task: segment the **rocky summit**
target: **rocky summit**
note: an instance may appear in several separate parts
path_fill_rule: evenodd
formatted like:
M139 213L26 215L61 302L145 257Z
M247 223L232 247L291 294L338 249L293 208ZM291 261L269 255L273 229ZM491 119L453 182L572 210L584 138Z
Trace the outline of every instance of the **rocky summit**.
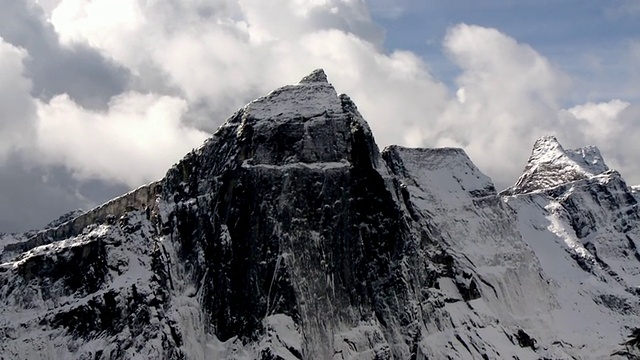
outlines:
M514 186L498 194L491 180L479 171L462 149L411 149L393 145L380 152L367 124L347 95L338 95L322 70L316 70L296 85L284 86L246 105L227 120L210 139L169 169L165 177L82 214L75 212L39 232L0 236L0 359L509 359L638 359L640 355L640 213L638 207L638 188L628 187L619 173L607 167L595 146L566 151L553 136L537 141L523 175Z

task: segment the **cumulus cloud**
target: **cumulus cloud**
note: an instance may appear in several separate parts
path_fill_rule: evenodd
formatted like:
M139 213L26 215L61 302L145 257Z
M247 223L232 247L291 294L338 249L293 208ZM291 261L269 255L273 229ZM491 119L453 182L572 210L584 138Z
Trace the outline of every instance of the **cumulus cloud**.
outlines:
M561 121L569 125L573 131L564 132L564 136L574 142L579 141L586 142L597 145L600 149L609 167L616 169L632 184L637 184L640 179L640 164L636 155L640 152L640 144L637 140L640 136L640 104L633 104L615 99L607 102L593 103L591 102L573 107L561 113Z
M531 48L496 30L472 25L460 24L449 29L444 41L445 50L453 62L460 68L461 72L456 79L457 91L424 139L425 144L436 145L459 146L466 149L480 168L493 176L500 186L504 186L517 177L530 151L530 146L536 138L545 134L558 132L557 112L561 107L562 100L570 85L569 79L546 59Z
M581 133L583 137L594 140L598 143L602 143L603 145L619 135L624 131L626 127L618 121L620 115L630 104L621 100L615 99L608 102L595 103L591 102L585 104L574 106L566 111L571 115L567 120L575 126L575 130L579 133Z
M640 150L635 141L640 118L636 106L618 99L597 103L589 102L564 109L573 89L570 77L534 49L494 29L464 24L460 24L450 28L443 42L444 50L461 71L455 82L458 88L435 121L428 123L430 129L422 132L424 146L459 146L466 150L481 170L489 174L500 189L508 186L518 177L529 155L531 146L537 138L549 134L556 135L566 147L580 147L591 143L600 147L609 164L619 170L633 182L640 180L640 166L635 165L633 154Z
M91 44L138 75L150 67L158 70L157 78L163 78L169 86L179 90L192 106L186 118L198 128L211 132L227 117L246 102L284 84L293 83L313 69L319 67L325 68L337 89L351 95L378 132L382 144L403 143L420 144L420 124L438 113L448 90L431 77L424 62L412 53L399 51L387 55L381 48L383 32L372 20L365 3L359 0L329 0L317 1L279 0L278 6L254 0L197 2L186 8L180 1L148 2L132 0L119 1L117 5L105 0L63 0L53 13L52 22L65 42L82 41Z
M25 147L31 140L33 122L35 118L35 104L30 95L31 81L24 76L23 62L28 55L25 51L6 42L0 37L0 164L4 162L11 153Z
M427 119L421 124L422 146L457 146L465 149L482 171L489 173L500 189L509 186L520 174L535 140L543 135L554 134L568 147L578 147L590 144L599 146L611 166L619 170L633 182L640 180L640 166L636 166L635 155L640 149L636 142L640 119L638 106L617 99L596 103L590 102L563 109L573 88L570 77L532 48L494 29L464 24L460 24L450 28L443 42L444 50L461 71L455 82L458 87L454 95L446 100L442 112L435 118Z
M39 120L37 127L38 145L43 157L43 161L68 167L78 179L103 179L123 182L132 187L161 177L171 164L176 161L198 144L202 143L209 134L181 125L180 119L187 106L184 100L170 97L150 94L126 93L111 99L108 110L103 112L88 110L79 106L66 95L58 95L48 103L39 103L37 112Z
M98 181L87 182L81 184L68 176L67 172L60 168L41 164L39 160L41 154L36 137L38 100L32 97L32 81L28 77L29 71L25 64L32 57L25 49L12 45L0 37L0 223L0 231L20 231L37 228L67 211L75 208L93 206L125 190L120 186L114 186ZM84 187L92 194L90 198L80 195Z
M356 0L336 0L314 1L279 0L279 7L253 0L197 2L188 7L177 1L151 2L127 0L114 3L104 0L63 0L53 12L52 22L64 42L85 41L137 75L150 68L158 70L155 78L163 80L190 104L192 110L184 115L188 123L210 133L229 115L244 103L285 83L291 83L315 67L324 67L338 91L347 93L354 99L374 130L381 145L396 143L412 146L433 146L452 145L464 147L485 171L503 187L518 177L531 145L537 137L550 133L561 133L558 113L571 86L569 78L535 50L494 29L462 24L451 28L444 40L445 51L461 71L455 93L431 75L423 59L408 51L385 52L381 47L382 32L372 21L364 3Z
M58 35L48 22L42 9L31 0L3 0L0 15L0 36L7 42L22 49L30 55L23 60L25 73L31 81L31 93L37 98L48 100L59 93L67 93L76 101L84 106L98 108L106 104L110 97L120 93L125 90L129 81L129 74L127 70L116 65L100 55L97 51L86 44L76 43L63 46L59 41Z

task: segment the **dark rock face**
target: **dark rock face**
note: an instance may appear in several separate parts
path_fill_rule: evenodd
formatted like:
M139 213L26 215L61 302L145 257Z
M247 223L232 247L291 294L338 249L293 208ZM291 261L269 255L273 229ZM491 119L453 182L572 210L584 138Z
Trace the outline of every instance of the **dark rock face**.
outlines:
M517 209L541 205L516 195L507 202L497 194L493 185L460 149L410 149L392 146L380 153L367 124L347 95L338 96L322 70L316 70L296 85L282 87L238 110L204 145L185 156L162 180L143 187L48 230L3 244L0 290L0 358L59 359L431 359L567 358L593 355L558 325L557 314L572 314L552 275L550 279L527 224ZM548 193L573 215L565 218L580 239L591 241L584 248L598 255L585 259L586 276L603 276L596 267L608 262L617 247L607 247L593 238L604 222L625 235L625 251L637 253L634 228L637 221L634 196L624 195L624 181L611 180L585 186L587 193L574 185L556 186ZM615 310L626 305L626 316L636 317L633 300L618 293L587 293L591 305ZM626 287L633 289L627 261L608 265ZM604 212L584 204L586 200L599 203ZM629 332L617 332L621 339Z
M310 340L298 351L310 358L331 358L335 330L353 328L360 322L375 319L387 304L381 303L380 295L403 284L393 284L394 266L402 255L408 232L402 221L402 215L382 177L375 169L380 160L378 151L368 128L349 99L332 94L330 108L314 113L285 115L266 125L262 112L253 113L252 103L238 113L203 147L172 169L165 180L164 195L177 203L163 227L171 230L170 237L177 245L177 259L185 264L186 280L202 284L203 310L209 316L208 327L222 342L236 335L246 341L259 337L264 330L264 319L273 314L285 314L304 327L301 333ZM334 91L323 76L311 74L296 88L284 88L267 96L266 102L285 98L285 104L292 96L286 92L306 92L310 88L317 93ZM185 188L194 192L182 195ZM218 153L225 157L221 162Z

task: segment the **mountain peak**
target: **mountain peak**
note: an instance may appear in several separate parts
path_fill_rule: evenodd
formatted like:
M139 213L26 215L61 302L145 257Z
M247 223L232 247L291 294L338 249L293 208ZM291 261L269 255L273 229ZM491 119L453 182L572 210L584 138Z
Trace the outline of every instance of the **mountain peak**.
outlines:
M566 151L553 136L536 141L527 168L515 188L522 193L586 177L588 181L568 186L572 191L545 191L526 196L499 197L490 179L480 172L462 149L410 149L392 145L380 154L369 127L347 95L337 95L322 70L317 70L297 84L281 87L241 108L202 145L171 167L163 179L143 186L84 213L71 212L45 230L32 234L0 235L0 358L125 360L134 358L165 359L343 359L508 358L599 359L631 353L626 336L640 321L640 215L636 189L630 190L609 172L593 177L607 168L595 146Z
M316 83L328 83L327 75L325 73L323 69L319 68L314 70L308 75L304 77L300 80L299 84Z
M587 179L605 172L609 170L602 157L598 148L591 145L575 149L565 149L555 136L550 135L542 137L535 142L523 174L518 180L515 185L505 191L506 194L513 194L526 193L556 186L578 180Z
M310 74L304 77L298 84L292 85L287 85L279 88L262 97L255 100L246 105L242 111L246 117L250 117L254 120L270 120L271 123L277 122L288 121L294 119L310 119L325 114L333 114L342 112L342 103L334 87L327 81L327 77L322 69L317 69Z
M546 135L536 140L533 146L532 152L532 156L558 150L558 149L562 149L562 145L561 145L556 137L552 135Z

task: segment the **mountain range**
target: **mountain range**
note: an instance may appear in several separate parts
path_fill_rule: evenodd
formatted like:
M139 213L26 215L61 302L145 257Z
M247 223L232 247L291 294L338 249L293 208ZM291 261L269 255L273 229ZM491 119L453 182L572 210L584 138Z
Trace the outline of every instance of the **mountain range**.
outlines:
M460 148L425 149L391 146L379 151L370 128L348 95L338 95L322 70L316 70L296 84L279 88L239 109L202 145L169 169L163 179L140 187L87 212L71 212L41 231L0 236L0 359L283 359L640 359L640 192L607 166L596 146L567 150L551 135L537 140L519 181L501 193Z

